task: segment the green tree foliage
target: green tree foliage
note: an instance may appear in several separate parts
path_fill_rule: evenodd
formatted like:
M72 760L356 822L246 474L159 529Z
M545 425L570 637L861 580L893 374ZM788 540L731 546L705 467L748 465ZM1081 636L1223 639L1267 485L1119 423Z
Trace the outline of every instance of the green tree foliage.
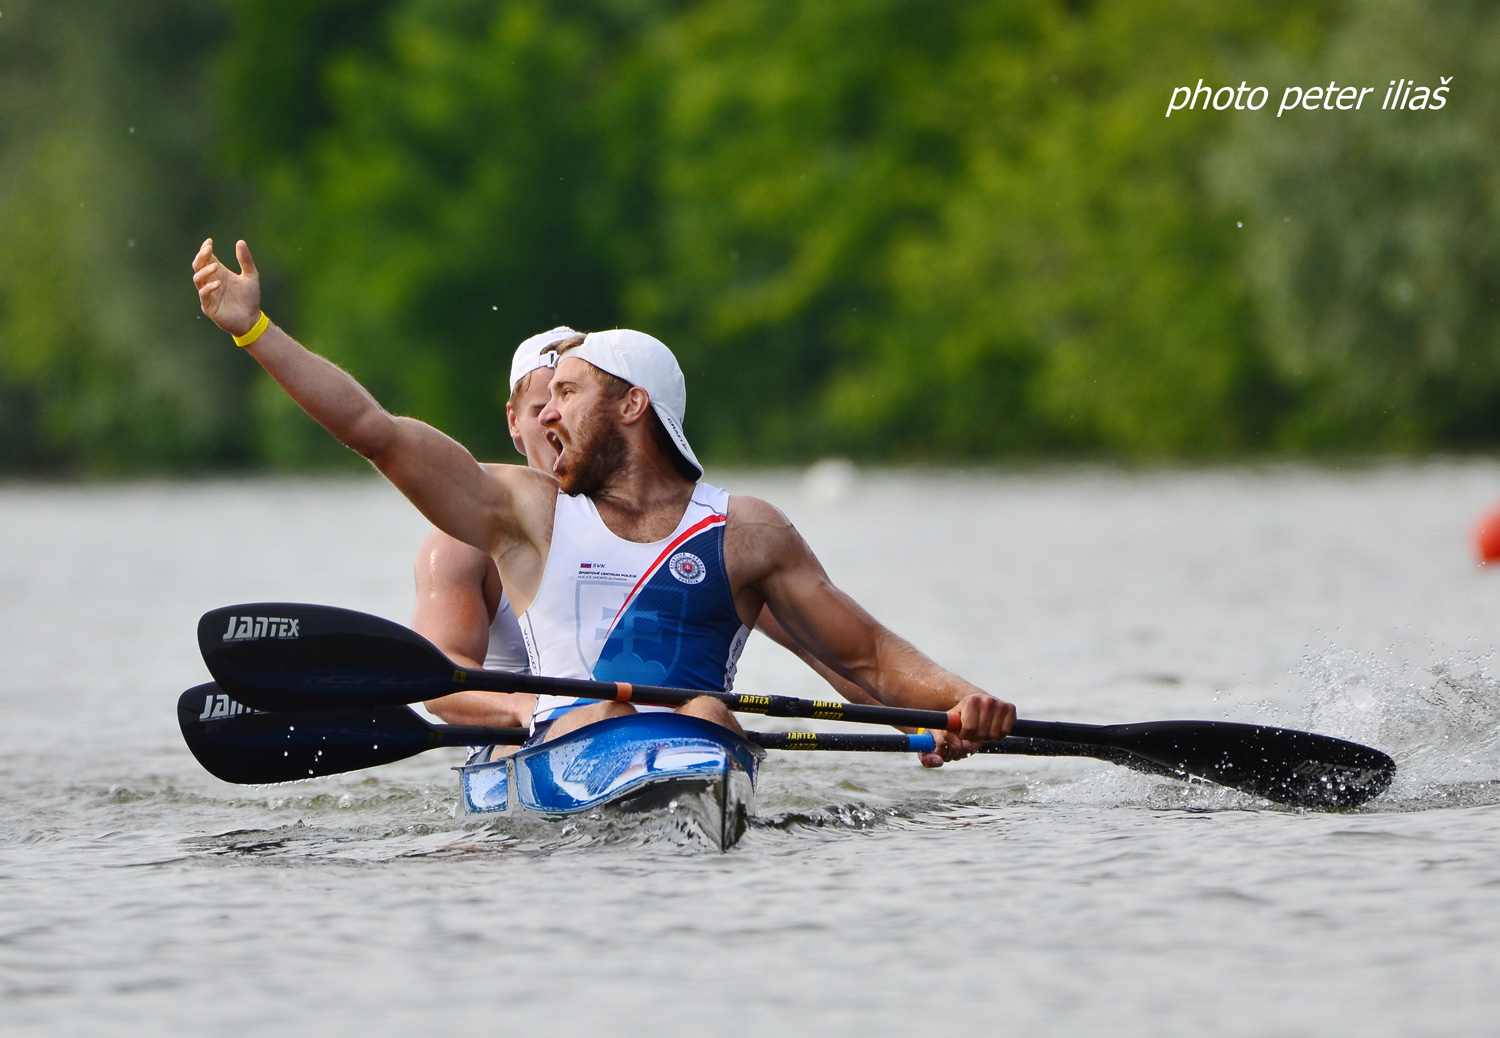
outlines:
M215 171L205 83L214 42L226 28L220 11L192 0L137 0L127 5L68 0L16 0L0 13L0 455L4 469L121 471L233 464L247 456L244 377L227 356L206 350L185 272L207 214L228 216Z
M501 413L509 353L519 338L554 324L643 326L676 348L691 380L690 435L715 460L793 460L835 450L875 458L949 459L1079 452L1143 457L1226 456L1242 452L1457 447L1500 443L1500 352L1494 319L1499 19L1477 0L1231 4L1184 0L819 0L139 0L11 0L0 20L0 428L5 468L121 471L259 462L290 467L349 459L197 316L185 265L203 235L248 237L267 276L267 310L303 340L353 370L391 408L431 420L489 458L510 456ZM1455 77L1445 111L1274 114L1282 85ZM1163 114L1172 88L1198 82L1272 87L1270 110Z
M641 134L626 40L639 33L651 10L632 4L416 0L401 4L240 2L236 4L241 32L228 60L228 91L254 152L235 156L264 189L258 240L272 268L297 284L295 331L316 349L353 369L387 407L431 420L485 457L513 457L503 417L510 353L522 337L562 322L589 329L618 323L621 274L643 260L630 251L652 209L642 202ZM283 394L264 384L260 403L265 452L274 460L296 462L328 451L327 436L299 419ZM314 83L305 107L290 117L276 105L262 106L256 87L265 77L254 56L273 50L289 29L279 11L294 6L286 82Z
M1161 119L1162 84L1223 72L1255 48L1317 29L1304 4L1249 10L1176 0L1083 7L1052 2L911 4L905 0L835 0L810 6L715 0L674 8L635 3L326 0L288 10L283 0L238 0L240 39L225 61L266 201L263 243L298 284L298 329L319 349L353 367L390 406L429 418L486 454L505 451L498 415L507 344L561 319L584 327L627 321L656 330L677 348L693 382L690 429L714 457L793 458L832 449L882 456L985 455L1081 446L1137 454L1222 452L1257 444L1275 400L1250 335L1229 222L1207 200L1196 169L1211 133ZM293 461L326 441L298 424L280 394L263 394L271 455ZM288 40L272 80L314 86L294 115L256 95L273 40Z
M1275 376L1295 403L1276 429L1279 446L1297 449L1356 448L1380 450L1495 445L1500 436L1500 144L1500 9L1477 0L1430 4L1375 0L1357 5L1313 62L1272 61L1263 71L1267 80L1312 86L1334 80L1378 87L1359 112L1290 111L1280 119L1244 121L1216 157L1213 174L1221 195L1244 212L1249 242L1241 268L1255 291ZM1443 110L1380 110L1388 81L1405 78L1429 89L1440 87L1444 76L1452 79Z
M813 443L881 456L981 455L1075 447L1148 455L1221 452L1258 445L1277 404L1247 325L1232 223L1208 199L1198 168L1215 132L1202 123L1162 118L1169 83L1230 80L1249 54L1273 44L1300 48L1319 33L1321 9L1307 5L1208 5L1195 2L916 4L895 0L789 5L723 0L698 6L667 33L661 51L671 77L661 147L665 265L635 286L633 311L644 321L666 320L715 401L710 442L744 455L793 454Z

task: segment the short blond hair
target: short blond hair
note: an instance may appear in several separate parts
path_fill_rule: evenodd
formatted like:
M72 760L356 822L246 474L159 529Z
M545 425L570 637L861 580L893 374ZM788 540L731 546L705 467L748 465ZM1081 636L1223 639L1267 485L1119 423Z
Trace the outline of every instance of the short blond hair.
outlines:
M560 356L564 350L576 348L584 342L586 335L582 334L577 334L546 345L540 352L556 351ZM525 392L531 379L539 368L534 368L514 384L508 399L508 404L513 412L518 405L521 394Z

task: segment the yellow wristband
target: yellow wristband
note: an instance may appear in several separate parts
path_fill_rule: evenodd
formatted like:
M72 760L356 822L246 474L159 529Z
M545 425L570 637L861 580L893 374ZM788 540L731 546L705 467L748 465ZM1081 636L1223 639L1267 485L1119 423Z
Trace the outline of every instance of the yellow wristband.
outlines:
M259 317L255 323L245 334L232 336L234 343L240 347L247 347L255 342L265 331L271 322L269 318L262 310Z

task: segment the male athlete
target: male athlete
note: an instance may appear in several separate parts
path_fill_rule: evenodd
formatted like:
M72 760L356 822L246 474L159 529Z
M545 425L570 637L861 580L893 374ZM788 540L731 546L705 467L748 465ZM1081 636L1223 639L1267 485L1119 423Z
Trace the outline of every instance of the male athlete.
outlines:
M207 239L192 263L202 311L246 349L304 410L345 444L366 457L441 530L492 557L521 622L534 674L711 689L727 689L748 630L766 605L801 647L885 705L958 711L961 731L941 744L941 756L952 760L974 751L976 741L1006 736L1014 722L1015 708L943 669L881 625L830 582L814 555L780 511L753 497L736 497L697 481L703 473L681 429L687 394L680 369L665 345L639 332L615 330L561 342L548 403L538 417L558 453L551 475L512 465L486 470L458 443L424 423L388 414L350 375L293 341L261 311L259 277L246 243L236 243L239 275L221 265ZM532 718L533 738L550 739L636 707L542 695ZM739 731L738 722L720 701L704 696L678 709Z
M462 666L521 672L530 669L524 637L493 560L487 554L434 529L424 539L414 566L416 597L412 627ZM549 400L552 371L558 360L555 346L581 334L563 325L523 340L513 355L509 376L510 394L506 404L507 427L514 444L532 469L549 472L558 454L538 418ZM447 723L503 727L529 726L536 698L528 693L461 691L425 703L426 707ZM875 703L863 690L811 658L784 633L767 609L763 609L755 627L803 659L846 699L863 703ZM470 759L491 759L515 752L515 745L477 748ZM939 754L922 755L929 767L942 762Z

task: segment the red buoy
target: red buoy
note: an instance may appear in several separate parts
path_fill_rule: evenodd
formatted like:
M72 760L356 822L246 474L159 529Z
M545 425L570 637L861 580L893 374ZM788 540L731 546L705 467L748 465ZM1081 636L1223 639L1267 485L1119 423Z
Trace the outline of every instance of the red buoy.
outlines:
M1485 565L1500 562L1500 505L1481 516L1474 528L1474 541L1480 564Z

